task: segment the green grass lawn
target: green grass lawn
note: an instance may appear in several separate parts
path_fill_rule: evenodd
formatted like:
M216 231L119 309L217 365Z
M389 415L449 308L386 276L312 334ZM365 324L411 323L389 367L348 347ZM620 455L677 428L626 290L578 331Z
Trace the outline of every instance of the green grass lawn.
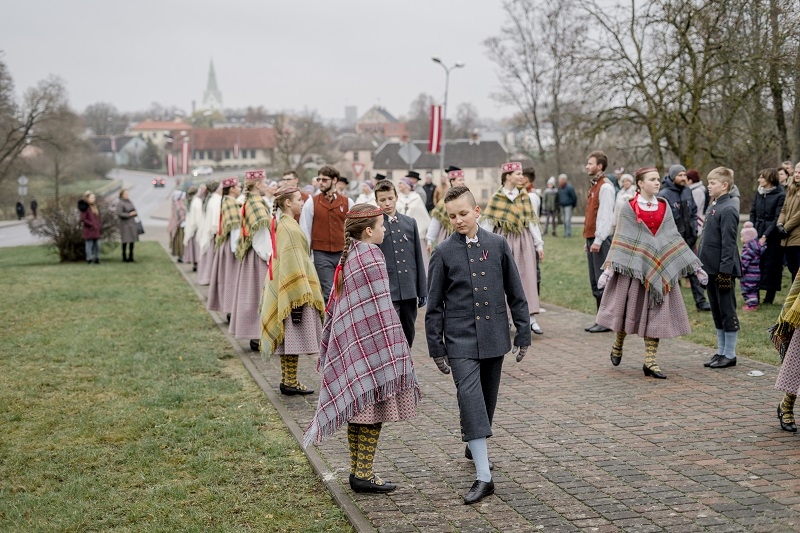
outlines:
M256 387L233 350L158 243L143 242L137 246L137 264L124 264L115 256L101 259L101 265L62 264L42 247L5 248L0 255L0 309L4 309L0 347L0 531L74 531L95 530L144 531L353 531L262 392Z
M540 298L546 303L551 303L594 315L596 311L596 305L590 289L586 255L583 249L584 240L580 235L583 226L573 227L573 237L569 238L545 236L545 261L541 263L542 277ZM777 294L774 305L761 305L757 311L741 312L742 298L737 285L738 314L741 326L737 346L737 354L772 364L780 364L779 356L770 343L767 330L774 324L791 284L790 275L785 268L782 286L783 290ZM692 333L684 338L709 348L713 352L716 348L716 334L710 312L697 312L690 288L681 288L692 327Z

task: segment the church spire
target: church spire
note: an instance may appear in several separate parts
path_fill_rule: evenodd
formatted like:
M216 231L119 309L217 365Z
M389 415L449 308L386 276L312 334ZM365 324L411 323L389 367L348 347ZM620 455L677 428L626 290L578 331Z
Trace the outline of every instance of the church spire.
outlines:
M205 109L216 110L222 110L223 104L221 93L218 88L214 66L212 58L210 64L207 85L203 99L203 106Z

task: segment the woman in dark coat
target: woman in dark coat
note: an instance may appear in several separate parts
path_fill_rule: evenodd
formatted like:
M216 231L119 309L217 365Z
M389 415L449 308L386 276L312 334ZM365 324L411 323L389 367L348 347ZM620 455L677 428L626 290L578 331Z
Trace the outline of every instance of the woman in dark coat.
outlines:
M785 191L778 181L778 173L776 168L768 168L760 171L758 181L758 188L750 212L750 220L757 230L760 242L767 245L760 259L761 278L759 289L766 291L762 303L769 304L774 303L775 293L781 289L781 281L783 265L783 249L781 245L781 236L776 226L780 214L785 200Z
M78 203L78 208L81 213L80 218L82 225L82 236L85 242L86 259L88 264L99 264L99 245L101 234L101 222L98 208L96 204L96 199L95 194L90 191L86 191L83 198Z
M122 246L123 262L134 262L134 243L139 240L138 234L138 230L135 218L137 216L137 212L133 204L130 200L128 190L122 189L119 194L119 201L117 207L117 212L119 219L119 227Z

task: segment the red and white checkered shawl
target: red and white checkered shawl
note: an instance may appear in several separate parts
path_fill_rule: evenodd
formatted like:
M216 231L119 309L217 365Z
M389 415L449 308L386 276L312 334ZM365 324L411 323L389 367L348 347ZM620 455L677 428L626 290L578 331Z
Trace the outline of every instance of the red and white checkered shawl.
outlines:
M417 402L422 398L414 370L410 351L398 316L392 303L385 258L378 246L353 240L343 270L343 290L330 306L326 313L319 359L317 369L322 375L318 407L311 423L306 430L303 445L318 444L331 435L348 420L370 406L388 399L408 389L414 390Z

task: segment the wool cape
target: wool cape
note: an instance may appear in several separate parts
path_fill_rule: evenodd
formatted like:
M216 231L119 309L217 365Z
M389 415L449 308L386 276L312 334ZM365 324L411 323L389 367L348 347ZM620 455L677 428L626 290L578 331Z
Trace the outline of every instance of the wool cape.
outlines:
M378 246L354 240L348 250L348 256L341 272L343 283L341 294L332 293L324 322L320 354L317 369L322 375L318 406L312 422L306 430L303 443L304 447L312 443L319 444L350 419L359 414L366 408L391 398L406 390L413 390L416 403L422 398L414 370L410 350L399 319L392 302L384 255Z
M252 195L248 195L245 203L242 208L242 229L240 238L238 242L235 255L240 261L244 261L245 257L252 246L252 236L262 229L268 228L272 218L270 214L268 205L262 196Z
M531 222L538 224L538 218L534 212L533 207L528 194L524 188L518 188L519 193L513 202L508 198L501 187L494 193L482 215L484 217L492 220L495 227L498 227L507 233L520 234L527 229Z
M610 267L616 272L638 280L650 291L649 306L660 305L664 300L664 294L670 291L680 279L701 268L701 262L688 246L678 232L670 209L668 205L662 222L654 236L647 226L637 215L633 207L637 201L636 197L623 205L612 244L607 256L604 268ZM662 197L656 197L659 202L667 203Z
M215 242L215 250L224 244L228 238L232 230L241 226L241 210L234 197L225 195L221 201L220 222Z
M776 324L769 330L771 339L773 345L778 351L782 360L783 360L795 330L800 324L800 290L800 274L794 279L789 292L781 310Z
M293 309L308 305L316 309L322 319L324 315L324 305L319 279L311 257L308 240L293 216L282 213L276 226L275 237L276 251L271 258L272 264L272 276L266 276L259 312L262 323L262 338L261 347L263 356L270 356L284 341L284 322Z

